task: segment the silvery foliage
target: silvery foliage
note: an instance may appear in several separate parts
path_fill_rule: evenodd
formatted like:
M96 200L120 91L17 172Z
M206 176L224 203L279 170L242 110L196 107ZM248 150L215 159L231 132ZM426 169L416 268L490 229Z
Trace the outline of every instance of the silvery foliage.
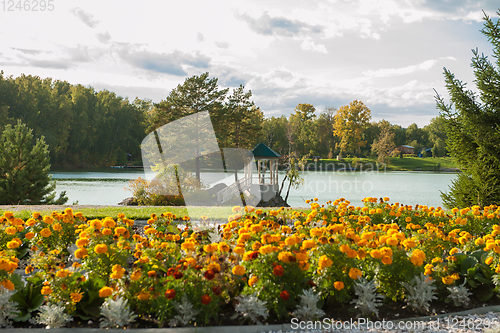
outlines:
M323 220L319 220L319 221L310 222L309 228L310 226L311 230L313 228L319 228L323 227Z
M101 315L105 317L100 319L100 328L121 328L126 326L135 321L136 316L132 310L131 312L128 306L127 301L120 296L118 296L115 300L108 298L101 306Z
M178 314L173 317L169 322L169 326L173 327L178 326L186 326L195 319L198 312L197 310L193 309L193 305L189 302L186 295L183 295L180 303L175 302L173 303L176 311Z
M500 275L498 274L496 274L492 276L492 281L496 288L494 289L499 290L500 288L499 288L500 286ZM500 292L498 295L497 293L497 297L499 297L500 299Z
M409 283L401 283L406 289L409 295L406 298L407 303L414 309L420 312L429 311L430 301L437 299L435 292L436 287L433 285L433 281L428 277L421 273L421 275L416 277Z
M217 228L213 228L209 233L209 236L208 236L211 243L217 243L223 240Z
M0 327L5 327L7 328L12 327L12 319L17 317L17 308L16 303L10 300L15 291L11 291L0 285Z
M358 296L357 299L352 300L351 303L355 304L355 308L361 310L361 317L366 317L373 313L378 317L378 311L377 307L382 304L383 296L377 293L377 288L374 280L368 281L364 278L360 278L354 283L355 294Z
M453 301L454 305L458 306L462 305L467 306L470 300L470 296L473 294L463 285L459 285L461 286L455 286L446 288L450 291L450 296L449 294L447 298L448 298Z
M33 324L41 324L46 325L47 329L64 327L68 322L73 321L73 318L68 314L64 312L65 308L59 304L50 304L44 305L39 308L40 311L37 317L29 320Z
M249 295L241 295L235 298L239 302L235 307L236 313L233 317L233 319L239 316L243 317L243 319L250 319L253 323L258 324L262 324L259 320L260 317L265 320L268 316L269 312L266 306L266 302L259 299L253 294Z
M313 292L312 288L307 290L303 290L303 293L299 296L301 299L300 303L297 308L292 314L299 319L306 321L310 320L321 319L325 314L325 312L317 307L317 304L320 299L318 295Z

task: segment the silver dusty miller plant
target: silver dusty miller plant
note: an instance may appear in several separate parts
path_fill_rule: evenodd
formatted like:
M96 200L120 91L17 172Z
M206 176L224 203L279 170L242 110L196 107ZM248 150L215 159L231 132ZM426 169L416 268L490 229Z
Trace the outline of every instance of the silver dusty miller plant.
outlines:
M435 295L435 287L432 280L423 274L419 275L421 276L417 276L409 283L401 283L406 289L408 293L406 300L411 307L419 312L429 311L430 302L438 298Z
M217 227L211 229L208 235L208 237L211 243L217 243L223 240L222 239L222 238L217 228Z
M361 316L366 317L373 313L378 317L378 311L377 307L382 304L383 296L377 293L377 288L374 280L368 281L364 278L359 278L357 282L354 285L355 293L358 297L350 302L355 305L355 308L361 310Z
M239 302L235 307L236 313L233 317L233 319L240 316L244 319L248 319L252 322L256 324L261 324L259 318L262 318L264 320L269 316L269 312L266 306L266 302L259 299L253 294L249 295L241 295L235 298Z
M186 295L183 295L180 303L174 303L174 306L178 314L173 317L169 322L170 327L183 326L187 326L191 321L195 320L198 311L194 309L192 304L188 300Z
M462 305L467 306L470 301L470 296L473 294L463 285L459 285L461 286L455 286L446 288L449 290L450 294L447 298L453 301L454 305L458 307L458 306Z
M303 293L299 296L301 299L300 303L297 308L292 314L299 319L307 321L307 320L311 320L320 319L325 315L325 312L317 307L317 304L320 300L318 295L313 292L312 288L307 290L303 290Z
M15 291L11 291L0 285L0 328L8 328L12 327L12 321L17 315L17 310L16 303L10 300Z
M130 311L126 300L125 300L119 296L115 300L108 298L101 306L101 314L104 318L100 318L100 328L121 328L126 326L135 321L136 316L133 311Z
M59 304L49 304L39 307L40 312L36 318L29 319L32 324L39 324L46 325L47 329L64 327L68 322L73 321L73 318L68 314L64 312L65 308Z

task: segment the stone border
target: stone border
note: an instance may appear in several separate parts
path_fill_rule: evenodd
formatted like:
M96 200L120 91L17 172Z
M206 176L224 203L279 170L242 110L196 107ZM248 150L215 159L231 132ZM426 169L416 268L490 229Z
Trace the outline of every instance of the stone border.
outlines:
M290 324L277 324L275 325L253 325L231 326L190 327L174 328L157 328L129 329L125 331L131 331L145 333L232 333L236 332L241 333L259 333L273 331L273 332L282 331L293 331ZM479 315L491 312L500 312L500 305L482 307L458 312L442 314L438 315L390 320L395 323L403 321L431 321L440 318L451 316L456 316ZM103 329L95 328L72 328L68 329L64 328L47 330L42 328L31 329L27 328L17 328L13 329L2 329L2 332L9 333L45 333L49 332L56 333L68 333L69 330L76 331L76 333L92 333L105 332ZM124 329L107 329L106 332L114 333L123 333Z

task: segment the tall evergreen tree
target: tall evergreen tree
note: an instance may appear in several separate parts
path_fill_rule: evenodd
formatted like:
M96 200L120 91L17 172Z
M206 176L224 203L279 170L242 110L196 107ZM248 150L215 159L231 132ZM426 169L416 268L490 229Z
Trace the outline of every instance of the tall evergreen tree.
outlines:
M437 105L444 119L444 129L447 135L447 149L457 162L463 173L459 174L457 180L453 182L449 192L441 194L445 205L449 207L460 207L472 205L482 206L500 203L500 97L500 20L495 22L485 14L484 18L485 22L484 27L481 31L493 46L493 57L496 63L492 64L484 54L479 54L478 50L473 50L472 66L475 76L475 82L478 90L477 94L466 88L466 84L455 78L454 74L445 68L444 72L447 90L451 98L451 103L447 104L438 94L436 97Z
M43 138L36 140L36 145L32 145L33 139L32 130L28 129L19 119L16 126L6 125L0 140L0 204L18 204L22 205L39 204L64 204L67 200L64 192L59 196L58 200L54 200L55 196L55 183L51 181L49 155L48 147Z

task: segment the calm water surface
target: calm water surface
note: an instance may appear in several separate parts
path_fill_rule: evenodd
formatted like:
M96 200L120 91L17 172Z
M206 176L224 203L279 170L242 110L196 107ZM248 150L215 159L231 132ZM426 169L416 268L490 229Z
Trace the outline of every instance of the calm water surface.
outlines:
M297 189L291 189L288 201L291 206L298 207L306 206L305 200L317 197L321 203L343 197L356 205L361 204L361 200L366 197L389 197L392 202L398 202L411 205L420 204L431 206L442 206L440 191L446 192L457 174L451 173L402 172L314 172L302 172L304 184ZM128 189L129 181L139 177L146 178L143 171L124 169L111 169L102 171L59 171L51 173L57 184L56 192L66 191L69 204L76 203L83 205L116 205L125 198L132 196L132 192ZM286 187L282 196L285 197Z

